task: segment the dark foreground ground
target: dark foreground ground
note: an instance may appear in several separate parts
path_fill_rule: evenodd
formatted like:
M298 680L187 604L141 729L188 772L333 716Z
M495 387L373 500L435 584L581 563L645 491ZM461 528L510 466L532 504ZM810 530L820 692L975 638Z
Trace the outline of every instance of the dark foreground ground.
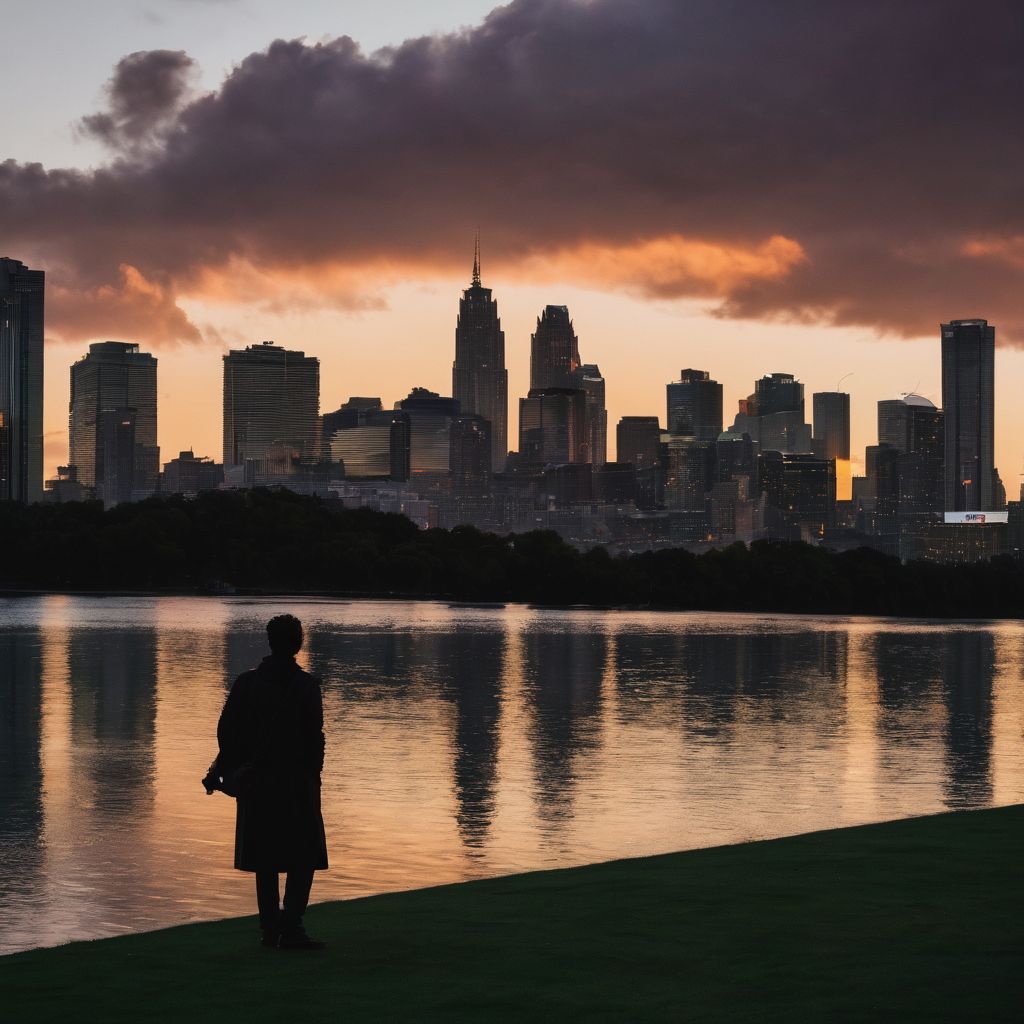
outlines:
M573 1020L578 1021L1020 1021L1024 1006L1024 805L812 834L794 838L519 876L316 906L306 918L310 932L331 942L324 954L281 953L258 947L254 918L236 919L26 953L0 959L0 1019L12 1022L180 1022Z

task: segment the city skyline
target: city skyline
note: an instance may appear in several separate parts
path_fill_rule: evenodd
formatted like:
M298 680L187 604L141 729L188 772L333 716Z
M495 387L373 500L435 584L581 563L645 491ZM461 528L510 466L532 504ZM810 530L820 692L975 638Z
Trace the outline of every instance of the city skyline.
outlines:
M916 387L894 393L884 388L873 387L872 393L880 396L867 404L860 401L855 384L847 385L848 389L842 393L850 395L851 423L851 475L861 475L868 470L864 457L864 450L877 440L876 425L876 402L894 400L909 395L919 395L933 401L941 409L941 345L934 335L930 340L933 365L931 369L935 382L935 388ZM666 429L665 397L666 389L678 381L678 376L666 370L664 381L656 389L661 392L660 401L655 391L646 407L626 407L621 399L615 404L614 395L627 387L630 381L612 379L608 390L611 398L607 406L608 461L614 461L614 425L623 417L656 415ZM219 454L222 444L194 441L197 431L173 427L174 439L169 444L158 438L161 451L176 453L180 450L192 450L199 454ZM1000 405L996 400L996 452L1012 450L1018 460L1002 470L1003 478L1011 497L1016 495L1016 487L1012 487L1015 477L1015 467L1024 456L1024 447L1009 439L1004 439L1000 447L999 417ZM508 421L509 450L514 451L513 442L519 437L518 410L518 399L526 396L529 388L527 379L521 392L511 385L508 394ZM750 384L736 383L731 395L723 389L723 412L724 428L728 430L739 405L750 392ZM390 408L401 400L412 388L428 386L410 381L404 386L396 385L398 393L391 396L371 379L360 375L359 380L365 382L363 393L375 392L383 397L384 408ZM55 475L57 465L67 464L69 456L60 457L60 437L53 436L57 431L47 430L49 448L44 461L44 476L49 479ZM320 396L321 410L326 412L335 403L339 405L358 391L353 389L336 392L333 397L325 397L325 386L322 382L324 359L316 353L310 353L311 357L319 360L321 367L321 385ZM792 375L804 388L806 395L804 419L810 424L810 395L820 393L833 393L831 388L813 388L798 368ZM516 346L505 343L511 362L530 363L530 339L536 331L536 325L521 347L526 352L515 353ZM744 366L733 363L722 372L722 376L741 382L748 371ZM201 379L192 380L191 396L210 390L210 381ZM773 369L772 357L768 354L765 358L765 376L790 372ZM173 357L177 349L164 357L161 369L174 371ZM213 382L216 389L216 405L221 406L220 380ZM918 382L930 365L917 363ZM420 375L435 380L439 374L437 367ZM271 343L286 350L292 346L276 337ZM1016 354L1000 348L996 356L997 364L1003 357ZM267 342L255 340L245 343L248 349ZM219 418L215 428L218 435L222 435L223 421ZM451 388L445 389L442 384L437 390L440 395L451 394ZM63 450L67 452L67 433L65 424ZM209 409L197 418L209 420ZM568 308L554 306L548 303L541 309ZM715 370L703 370L714 379ZM458 325L457 306L452 315ZM169 399L168 389L162 388L162 394ZM491 294L495 289L488 287L482 290ZM47 403L47 421L52 420ZM942 323L936 322L936 329L941 331ZM1001 466L997 455L996 468L1000 470ZM444 374L442 354L440 373ZM52 379L55 369L51 368L49 374ZM62 374L57 373L67 379L66 368ZM49 390L53 391L53 383L49 382ZM226 357L229 353L225 351L221 357ZM856 375L854 370L846 376ZM540 320L535 314L535 324ZM791 346L789 352L796 350Z

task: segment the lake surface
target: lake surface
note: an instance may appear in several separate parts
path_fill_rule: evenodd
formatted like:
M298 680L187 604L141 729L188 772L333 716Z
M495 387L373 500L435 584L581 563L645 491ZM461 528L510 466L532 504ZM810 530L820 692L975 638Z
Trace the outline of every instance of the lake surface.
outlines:
M230 682L264 654L264 622L289 610L306 623L309 644L299 660L323 680L327 748L323 800L332 868L316 876L313 900L346 898L465 879L719 844L954 809L1024 801L1024 623L963 623L715 614L448 608L443 604L222 599L42 597L0 600L0 952L255 911L252 876L232 871L234 801L205 793L199 783L216 751L215 724Z

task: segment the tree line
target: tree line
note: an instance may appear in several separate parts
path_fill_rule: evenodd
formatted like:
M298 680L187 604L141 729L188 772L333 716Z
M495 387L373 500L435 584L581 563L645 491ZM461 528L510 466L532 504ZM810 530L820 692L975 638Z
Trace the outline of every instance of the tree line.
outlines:
M963 566L901 561L869 549L837 553L803 544L763 541L695 554L679 548L611 557L603 547L581 552L549 530L502 536L469 527L421 530L404 516L343 507L340 503L278 490L207 491L196 498L159 497L106 510L95 502L28 506L0 502L0 528L4 543L0 587L5 590L107 591L116 590L208 592L227 584L246 592L312 592L342 595L396 595L454 600L718 610L957 617L1018 617L1024 614L1024 566L1009 557Z

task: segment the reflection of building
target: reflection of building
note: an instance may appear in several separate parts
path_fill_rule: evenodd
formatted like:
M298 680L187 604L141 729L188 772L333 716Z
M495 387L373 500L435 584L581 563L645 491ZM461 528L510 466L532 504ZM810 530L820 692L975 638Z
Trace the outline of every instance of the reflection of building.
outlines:
M41 501L43 485L43 358L44 272L30 269L18 260L2 258L0 262L0 435L0 498L28 502Z
M453 773L457 806L456 817L461 838L467 847L480 848L485 844L494 812L505 639L503 632L475 631L442 633L438 635L437 662L445 666L442 684L442 695L454 704L455 712L455 729Z
M722 432L722 384L710 378L709 372L693 369L682 369L679 381L669 383L666 387L667 399L667 429L669 433L692 437L700 441L714 441Z
M43 859L42 834L43 830L42 723L42 638L37 627L0 631L0 835L2 842L0 853L0 902L5 903L9 885L19 887L23 892L40 870Z
M602 685L607 657L607 638L605 634L584 631L550 632L542 626L525 634L524 667L527 683L527 701L532 714L531 741L534 760L534 787L541 817L552 825L571 817L578 759L598 743Z
M71 629L67 639L68 677L71 688L71 748L74 752L74 771L81 801L93 803L93 813L121 832L139 819L152 797L156 708L156 632L151 629L119 629L115 632L93 629Z
M496 473L503 471L508 449L508 379L505 364L505 340L492 291L481 286L478 239L471 286L462 293L456 330L456 350L453 368L453 398L459 402L462 413L481 416L490 423L491 453L490 461Z
M947 707L945 803L951 809L985 806L992 802L992 778L991 773L993 686L995 667L994 639L990 632L946 633L943 642L942 673Z
M289 351L268 341L240 350L231 350L223 359L223 462L226 469L251 463L261 472L272 446L281 445L297 452L302 460L315 458L319 448L318 427L319 401L319 360L300 351Z
M995 329L982 319L952 321L941 325L942 345L942 387L945 418L944 485L946 511L989 511L993 509L994 453L994 365Z
M133 343L106 341L90 345L89 352L71 366L70 435L69 465L77 467L79 481L85 486L95 488L97 496L109 506L121 501L138 500L156 492L159 475L159 449L157 445L157 360Z
M586 394L579 389L551 387L542 389L532 389L527 397L520 399L520 455L525 462L544 465L590 461L587 431Z

